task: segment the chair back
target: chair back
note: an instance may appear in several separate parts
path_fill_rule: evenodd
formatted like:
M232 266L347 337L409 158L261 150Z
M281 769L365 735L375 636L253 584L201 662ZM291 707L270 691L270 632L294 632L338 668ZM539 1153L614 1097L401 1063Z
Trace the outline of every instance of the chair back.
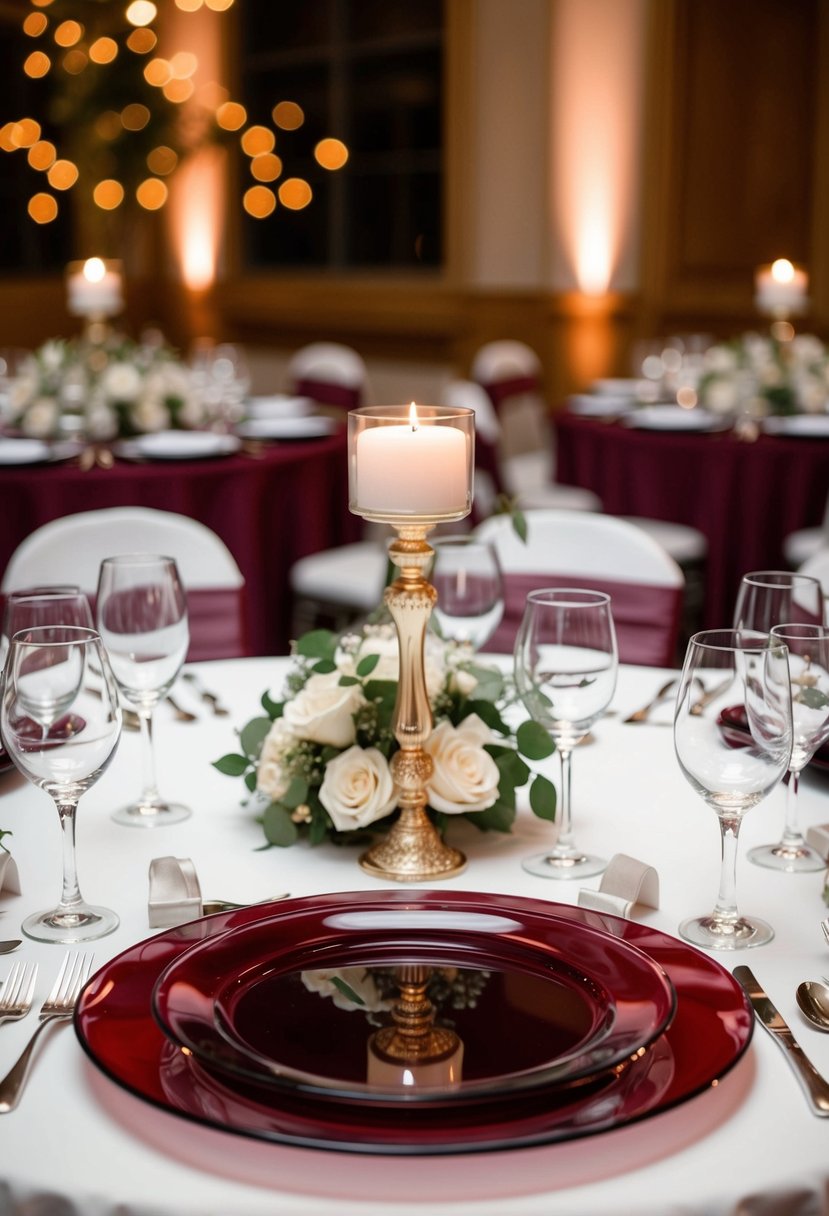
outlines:
M499 447L502 431L499 419L489 395L483 387L471 380L458 379L448 382L443 394L445 405L454 408L467 408L473 410L475 415L475 497L473 509L473 518L482 519L492 511L497 494L504 490L499 461Z
M472 363L471 373L472 379L485 387L497 411L507 398L528 394L541 394L542 370L540 360L530 346L518 340L498 340L486 344L477 351Z
M824 597L827 601L827 613L829 613L829 541L826 542L803 563L798 567L798 572L818 579L821 584ZM825 623L829 624L829 615Z
M249 656L244 578L230 550L215 533L200 522L183 515L141 507L125 507L84 512L50 521L30 534L14 551L4 573L0 590L4 595L13 590L41 584L71 583L93 598L97 586L100 563L105 557L135 553L158 553L175 559L188 596L190 639L188 661Z
M523 613L527 595L533 589L576 587L609 593L622 663L672 667L677 661L677 644L684 589L684 577L678 564L641 529L620 519L598 513L530 509L525 514L529 532L526 545L516 533L508 515L493 516L474 529L476 534L494 543L504 573L505 607L503 619L486 649L510 653Z
M362 404L367 376L365 362L357 352L348 346L336 343L319 342L309 344L293 354L288 365L288 374L292 390L297 395L309 397L321 405L335 407L347 411L358 407Z

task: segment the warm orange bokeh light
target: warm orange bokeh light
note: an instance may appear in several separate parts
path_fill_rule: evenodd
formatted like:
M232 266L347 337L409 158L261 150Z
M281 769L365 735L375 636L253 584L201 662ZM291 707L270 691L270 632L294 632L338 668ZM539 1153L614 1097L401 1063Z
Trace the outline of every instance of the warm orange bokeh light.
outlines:
M143 74L147 83L152 86L161 88L172 78L172 74L169 62L163 58L158 57L153 59L145 66Z
M297 103L290 101L281 101L273 108L272 113L273 120L277 126L285 130L296 130L304 123L304 113L302 109Z
M782 283L791 283L794 279L795 273L795 269L793 265L788 259L781 258L775 260L771 265L771 275L775 282Z
M45 8L49 6L54 0L31 0L34 7L39 8Z
M251 157L272 151L275 145L275 138L274 133L264 126L256 125L245 131L241 138L241 145L244 152Z
M79 171L72 161L60 159L55 161L46 175L50 185L53 189L64 190L71 188L78 181Z
M149 25L156 18L157 12L156 5L149 0L132 0L126 11L126 17L130 24L141 27Z
M165 205L168 197L168 189L165 183L156 178L147 178L139 185L136 191L136 197L139 205L148 210L157 210Z
M58 213L58 207L57 202L52 195L43 192L33 195L28 205L28 214L36 223L41 224L49 223L55 219Z
M206 7L213 11L220 12L228 10L233 4L235 0L205 0Z
M57 45L66 48L73 46L79 41L83 35L83 28L80 23L74 20L65 20L58 25L54 32L54 40Z
M26 59L23 66L24 73L31 78L40 78L46 75L49 71L51 67L51 61L45 53L40 51L34 51Z
M76 75L80 74L88 65L88 57L84 51L77 47L68 51L62 61L62 66L69 74Z
M15 148L27 148L32 146L35 142L41 138L41 126L36 120L29 118L24 118L13 124L14 129L11 137L14 141Z
M93 193L93 199L97 206L104 210L113 210L120 206L124 198L124 188L119 182L113 179L104 179L95 186Z
M216 112L216 120L219 126L226 130L234 131L240 129L247 120L247 114L245 109L240 103L229 101L219 106Z
M107 110L98 115L94 123L94 130L97 136L106 141L111 141L119 137L123 130L121 116L116 112L112 110Z
M178 162L178 156L174 150L165 145L160 145L149 153L146 159L147 166L153 174L162 176L173 172Z
M198 67L198 58L194 53L186 51L179 51L172 56L170 60L170 67L173 77L177 79L186 79L193 76Z
M35 37L39 36L45 31L48 26L48 18L41 12L37 12L28 14L23 23L23 30L28 36Z
M96 64L106 64L112 62L116 57L118 53L118 46L114 39L105 36L97 39L89 48L89 56Z
M187 101L193 95L195 86L191 80L187 79L172 79L164 85L162 91L167 100L177 104Z
M334 138L325 138L316 145L314 152L315 158L322 167L329 170L336 170L340 168L347 162L349 154L347 147L342 141Z
M30 147L27 157L29 165L34 169L40 171L46 171L51 167L56 158L56 149L54 144L46 140L39 140Z
M243 196L243 206L246 212L254 218L260 219L265 218L276 209L276 198L273 192L265 186L257 185L248 189Z
M19 146L17 139L17 124L13 122L7 122L0 129L0 150L7 152L12 152L17 150Z
M157 43L157 38L155 34L152 30L142 27L132 31L126 41L127 47L136 54L146 54L153 50Z
M298 210L303 209L311 202L313 195L310 185L301 178L288 178L278 189L279 200L287 209Z
M131 131L138 131L143 129L149 123L151 116L150 110L144 105L140 103L132 103L124 107L120 116L120 120L124 128Z
M175 0L176 7L185 12L195 12L202 6L203 0Z
M252 176L260 182L270 182L276 180L282 172L283 165L281 159L273 153L264 153L253 157L250 166Z

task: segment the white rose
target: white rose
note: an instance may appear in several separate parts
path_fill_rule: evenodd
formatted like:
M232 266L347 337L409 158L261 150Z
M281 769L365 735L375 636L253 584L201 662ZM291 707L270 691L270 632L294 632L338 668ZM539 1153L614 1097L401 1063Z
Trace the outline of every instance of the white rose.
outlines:
M372 679L397 682L399 678L399 645L396 633L389 635L370 635L363 642L355 659L355 664L366 657L375 654L379 656L379 661L369 677ZM427 693L431 701L440 691L446 678L445 645L437 635L427 632L424 648L424 664Z
M141 373L131 364L123 362L117 362L108 366L101 376L100 385L101 389L109 399L120 401L133 401L139 394L142 383Z
M396 803L396 795L388 764L382 753L376 748L362 749L354 745L329 762L326 767L324 779L319 791L319 797L337 830L344 831L366 826L391 813Z
M336 671L311 676L296 697L285 705L284 716L286 722L297 736L315 742L342 748L354 744L356 733L353 715L365 702L360 684L339 685L340 673Z
M42 397L35 400L23 417L20 424L23 435L34 438L44 438L53 434L56 430L59 410L55 399Z
M713 413L726 414L735 410L739 403L739 395L736 382L724 379L716 378L709 382L705 391L705 404Z
M455 727L447 720L442 721L433 731L425 746L434 763L434 771L427 787L430 807L438 811L453 814L480 811L492 806L497 800L500 775L494 760L482 745L494 741L490 730L477 715L472 714Z
M105 404L96 402L86 411L86 432L91 439L104 441L116 437L118 430L118 421L115 412Z
M168 428L171 422L169 411L163 403L153 398L143 398L130 407L130 419L137 430L144 432L157 432Z
M362 967L346 967L331 971L319 970L301 972L302 983L307 990L331 999L337 1007L347 1010L377 1011L390 1009L395 1001L381 999L375 979L367 968ZM339 979L363 1001L359 1006L351 999L333 982L334 978Z
M705 368L710 372L724 374L732 373L737 367L737 358L734 351L726 346L713 346L706 351L704 357Z
M278 801L285 793L289 784L289 779L283 769L285 753L294 741L293 735L283 717L274 721L262 745L257 772L257 789L269 796L273 800Z

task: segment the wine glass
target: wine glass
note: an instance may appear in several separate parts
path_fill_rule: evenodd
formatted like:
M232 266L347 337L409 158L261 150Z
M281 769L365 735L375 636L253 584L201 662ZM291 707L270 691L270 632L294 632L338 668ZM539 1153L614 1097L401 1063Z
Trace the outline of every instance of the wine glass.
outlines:
M94 628L94 621L88 599L78 586L65 584L38 586L9 592L6 597L0 640L0 664L4 663L10 638L16 633L32 627L55 624L75 625L87 628Z
M778 844L758 846L749 851L748 856L755 864L788 872L804 872L819 871L826 868L826 860L807 844L797 825L798 790L800 774L815 752L829 737L829 628L821 625L792 623L774 626L770 634L788 647L792 695L793 744L786 798L786 813L782 836Z
M689 641L678 691L674 725L675 750L682 772L694 789L717 813L721 835L721 876L717 901L711 915L686 919L679 927L681 936L696 945L714 949L732 949L757 946L772 940L774 930L762 920L739 915L736 900L736 864L738 833L744 814L768 795L788 770L792 748L792 711L787 648L775 638L745 630L720 629L697 632ZM722 715L736 704L745 706L746 731L730 729ZM699 687L707 690L700 698Z
M560 827L557 842L551 849L522 861L525 870L543 877L565 879L585 877L602 872L607 862L576 847L573 837L571 803L571 758L573 749L610 704L615 689L618 667L618 651L609 595L580 589L543 589L529 593L515 643L514 671L517 690L532 718L548 730L559 752L561 765L561 788L559 800Z
M78 886L75 856L75 817L79 799L109 765L120 737L121 721L117 689L100 637L96 630L68 625L35 626L11 637L5 666L0 726L8 755L26 778L53 797L59 816L63 835L63 879L61 899L56 908L32 914L22 923L22 931L33 940L66 943L82 942L105 936L119 925L118 915L109 909L84 903ZM102 686L94 695L88 690L86 676L94 664Z
M783 571L754 571L742 577L736 601L733 624L735 629L747 629L766 634L776 625L786 623L824 624L824 606L821 583L817 578L795 572Z
M186 596L175 561L168 557L152 555L123 555L104 559L101 564L97 592L97 615L99 631L107 649L114 674L122 696L137 712L140 724L144 761L143 790L137 802L115 811L112 817L118 822L133 826L149 827L180 822L192 813L184 804L164 802L157 789L153 740L153 711L170 689L182 668L188 650L189 636Z
M438 538L431 543L435 553L430 579L438 594L433 616L442 636L468 645L473 650L478 650L489 640L501 620L504 610L503 580L496 552L492 543L466 534Z

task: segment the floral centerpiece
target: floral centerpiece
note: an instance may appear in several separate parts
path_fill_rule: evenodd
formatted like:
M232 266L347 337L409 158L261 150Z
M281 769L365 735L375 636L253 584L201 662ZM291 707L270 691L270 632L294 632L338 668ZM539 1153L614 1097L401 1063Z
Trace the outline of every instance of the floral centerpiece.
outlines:
M304 835L311 843L365 841L367 832L389 826L396 807L396 794L388 763L399 746L391 728L398 683L398 643L393 625L373 622L359 631L341 637L322 629L304 635L294 646L294 666L279 701L266 692L261 699L263 712L239 731L240 750L213 762L220 772L242 779L256 802L267 845L288 846ZM513 729L506 716L517 700L510 681L500 671L477 660L467 646L444 640L430 631L425 640L425 674L435 726L424 746L435 766L427 788L429 814L442 832L449 816L462 815L482 830L510 831L516 815L516 789L528 785L530 806L540 818L555 818L556 787L525 762L549 756L555 748L546 730L530 719Z
M391 1010L399 998L399 980L395 966L370 965L346 967L335 970L318 969L301 972L300 977L306 989L332 1001L335 1006L348 1012L359 1011L364 1013L368 1022L375 1025L383 1025L383 1015ZM425 987L425 995L435 1010L451 1015L451 1011L475 1008L491 974L488 970L438 966L434 966L430 971Z
M770 414L821 413L829 407L829 354L823 343L813 335L797 335L787 341L780 341L769 335L749 333L733 341L714 345L705 352L699 387L699 402L713 412L720 414L747 413L757 418Z
M7 426L27 436L42 439L77 435L96 443L175 427L195 429L209 422L205 405L195 391L190 372L162 342L137 342L119 334L110 334L99 344L82 339L52 339L28 356L10 387Z

